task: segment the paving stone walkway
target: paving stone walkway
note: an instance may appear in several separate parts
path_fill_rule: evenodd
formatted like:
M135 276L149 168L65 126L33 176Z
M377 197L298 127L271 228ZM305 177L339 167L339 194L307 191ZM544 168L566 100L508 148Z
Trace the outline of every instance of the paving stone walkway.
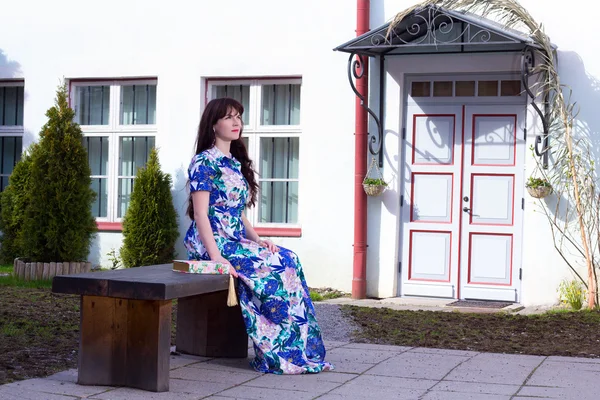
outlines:
M170 392L155 393L125 388L76 385L76 370L68 370L43 379L32 379L0 386L0 400L66 400L70 399L129 400L179 399L184 400L215 399L225 400L238 399L307 399L338 400L351 399L401 400L405 399L444 400L572 399L583 400L600 398L600 359L500 354L327 341L328 360L336 364L336 371L312 375L282 376L260 374L249 368L247 359L214 359L181 355L171 357Z

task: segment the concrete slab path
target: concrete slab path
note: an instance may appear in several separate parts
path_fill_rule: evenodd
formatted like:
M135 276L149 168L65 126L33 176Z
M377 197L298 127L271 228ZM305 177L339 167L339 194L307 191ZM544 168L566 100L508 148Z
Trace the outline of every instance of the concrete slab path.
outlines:
M156 393L126 388L83 386L76 384L76 369L64 371L43 379L29 379L0 386L0 400L63 400L84 399L107 400L162 400L175 399L188 400L211 399L229 400L234 399L306 399L339 400L350 399L401 400L405 399L442 400L576 399L581 400L600 398L600 359L498 354L463 351L326 341L328 351L327 360L335 364L337 370L313 375L283 376L259 374L250 368L247 359L214 359L181 355L171 357L170 392Z

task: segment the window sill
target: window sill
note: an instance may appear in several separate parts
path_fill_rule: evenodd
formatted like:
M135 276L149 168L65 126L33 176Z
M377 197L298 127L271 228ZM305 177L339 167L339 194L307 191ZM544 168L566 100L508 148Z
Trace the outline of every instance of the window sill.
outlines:
M255 227L254 229L259 236L282 237L301 237L302 235L301 228L269 227Z
M99 231L119 231L119 232L123 230L122 223L120 222L112 222L98 221L96 222L98 230Z
M260 236L283 237L301 237L302 235L301 228L265 227L256 227L255 229L256 233ZM123 227L121 222L108 222L102 221L100 222L96 222L99 231L122 231Z

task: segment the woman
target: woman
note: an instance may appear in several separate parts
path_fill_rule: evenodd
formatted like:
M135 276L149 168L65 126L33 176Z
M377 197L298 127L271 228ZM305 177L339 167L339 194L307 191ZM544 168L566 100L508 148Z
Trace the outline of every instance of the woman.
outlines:
M243 106L234 99L222 98L209 101L202 116L196 141L196 153L188 170L190 193L188 216L193 220L184 240L190 259L212 260L231 264L233 268L231 274L239 278L238 293L243 316L248 334L253 341L256 357L251 364L256 371L280 374L314 373L333 369L331 364L324 362L325 350L300 262L296 254L259 237L244 214L245 206L255 206L258 188L251 161L241 137L243 128L242 118Z

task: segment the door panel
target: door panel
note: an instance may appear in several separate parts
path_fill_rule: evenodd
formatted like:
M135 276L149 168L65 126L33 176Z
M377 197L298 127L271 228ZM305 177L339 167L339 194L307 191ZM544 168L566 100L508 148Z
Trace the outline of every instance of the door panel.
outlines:
M409 273L409 280L435 280L441 282L450 282L451 248L452 236L450 231L423 231L411 230L410 235Z
M453 173L432 173L416 172L412 174L411 197L411 221L415 222L448 223L452 223L452 207Z
M469 261L468 282L476 284L492 284L511 285L512 254L512 245L513 235L507 234L471 233L469 237Z
M478 225L513 225L514 198L513 194L515 177L513 175L503 175L479 174L473 173L471 176L471 198L472 210L470 214L470 223Z
M445 164L445 165L453 163L455 137L456 133L456 114L444 114L430 115L423 113L421 114L413 114L414 124L414 128L412 131L412 143L414 143L412 150L413 157L412 164L425 164L434 165Z
M515 166L515 151L516 143L515 139L516 129L516 114L499 115L495 114L472 114L472 131L470 145L472 153L472 165L491 166ZM468 111L473 110L469 106Z

